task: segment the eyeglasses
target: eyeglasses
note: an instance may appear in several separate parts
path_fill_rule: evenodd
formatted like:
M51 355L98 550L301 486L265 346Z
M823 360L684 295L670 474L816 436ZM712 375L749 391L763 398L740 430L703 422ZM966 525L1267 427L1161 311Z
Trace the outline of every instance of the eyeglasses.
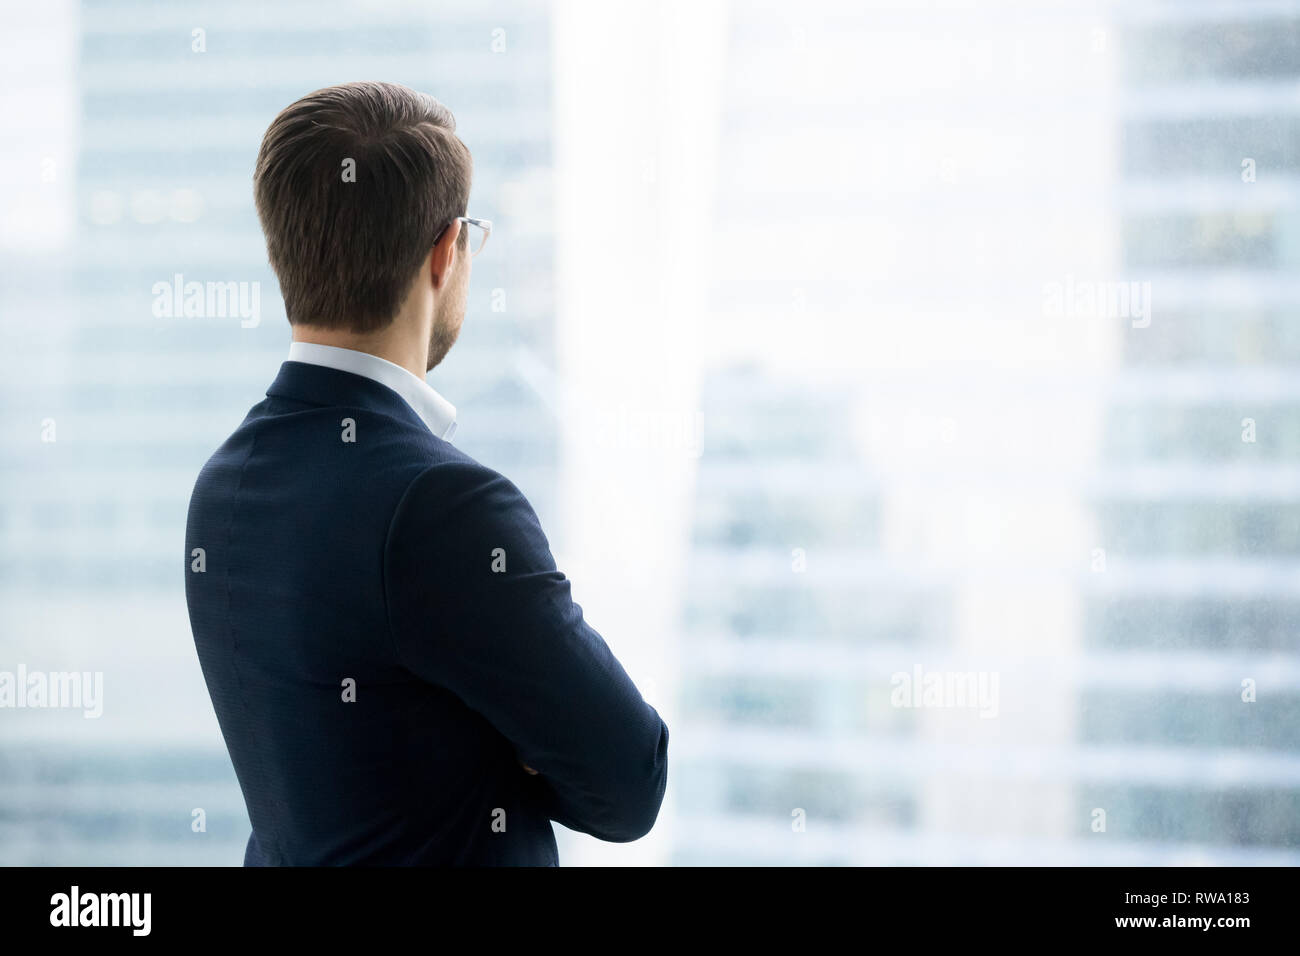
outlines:
M492 224L489 220L460 216L455 220L469 226L467 239L469 254L471 258L477 255L483 248L492 229ZM450 224L435 237L435 243L440 240L450 226Z

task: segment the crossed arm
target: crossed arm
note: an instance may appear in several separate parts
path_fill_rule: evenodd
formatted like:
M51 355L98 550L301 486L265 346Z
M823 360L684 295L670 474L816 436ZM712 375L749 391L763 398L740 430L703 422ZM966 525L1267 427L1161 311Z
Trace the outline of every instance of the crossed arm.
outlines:
M394 515L384 559L390 622L399 658L416 674L453 692L514 744L522 768L542 778L548 816L567 827L614 843L643 837L655 823L666 785L668 729L656 711L644 700L601 636L585 622L581 608L572 600L569 580L558 570L533 509L514 484L492 470L469 462L434 465L412 482Z

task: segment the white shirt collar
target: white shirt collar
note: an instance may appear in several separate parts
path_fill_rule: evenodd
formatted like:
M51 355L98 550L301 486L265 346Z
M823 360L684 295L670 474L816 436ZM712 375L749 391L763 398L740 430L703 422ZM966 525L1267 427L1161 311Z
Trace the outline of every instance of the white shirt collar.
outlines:
M289 360L322 366L363 376L386 386L399 394L416 413L435 436L450 442L457 428L456 408L423 380L401 366L369 353L344 348L294 341L289 350Z

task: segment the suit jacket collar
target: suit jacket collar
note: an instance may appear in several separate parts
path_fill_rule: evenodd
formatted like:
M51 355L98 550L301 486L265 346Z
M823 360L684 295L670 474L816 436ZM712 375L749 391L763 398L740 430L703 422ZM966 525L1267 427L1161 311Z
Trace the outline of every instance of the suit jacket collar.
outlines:
M435 436L450 441L456 430L456 408L426 382L422 375L418 376L401 366L369 352L294 340L290 346L288 360L326 367L363 376L376 381L394 391L406 401Z
M427 425L410 405L394 390L374 380L358 374L296 361L285 361L266 393L268 397L277 397L324 407L344 406L358 407L400 419L427 430Z

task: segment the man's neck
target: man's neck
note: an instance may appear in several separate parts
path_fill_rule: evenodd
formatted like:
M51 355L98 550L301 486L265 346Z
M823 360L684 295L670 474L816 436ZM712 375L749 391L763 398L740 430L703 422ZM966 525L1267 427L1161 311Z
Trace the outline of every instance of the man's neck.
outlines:
M358 333L346 330L329 329L305 325L291 325L292 341L336 347L369 353L404 368L423 381L427 370L428 350L427 335L423 343L409 333L400 334L407 327L396 320L384 329L373 333Z

